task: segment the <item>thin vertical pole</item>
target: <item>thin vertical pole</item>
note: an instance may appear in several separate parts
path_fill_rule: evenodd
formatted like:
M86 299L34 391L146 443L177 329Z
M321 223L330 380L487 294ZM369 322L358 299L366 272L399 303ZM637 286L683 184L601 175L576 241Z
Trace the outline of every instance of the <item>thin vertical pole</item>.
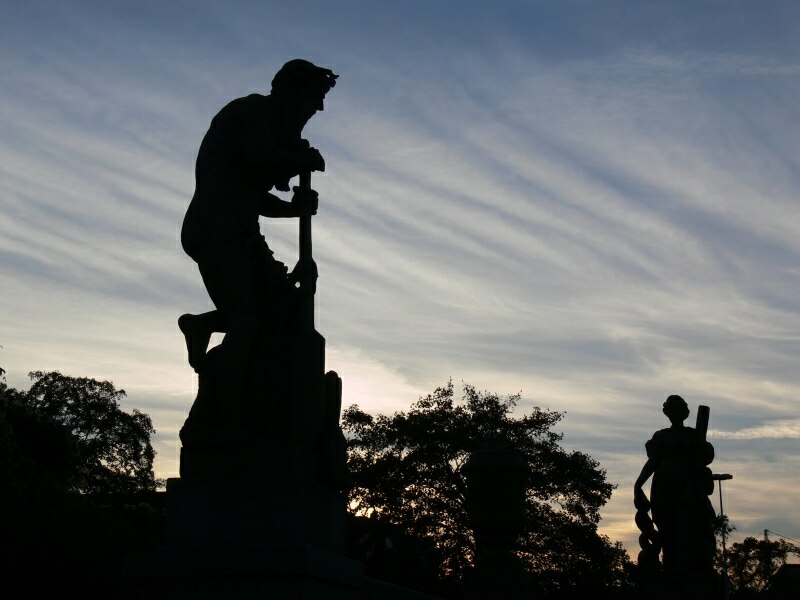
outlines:
M300 217L299 242L299 261L302 263L308 261L313 261L312 254L311 225L311 215ZM301 190L307 191L311 189L311 175L310 171L305 171L300 173L299 178L299 186Z
M300 216L299 225L299 256L298 263L304 276L299 280L301 295L300 329L308 331L314 330L315 317L314 312L314 297L316 290L317 271L312 252L311 215ZM299 189L306 191L311 190L311 171L304 171L299 174Z
M724 514L722 494L722 480L718 480L719 497L720 505L720 515L722 526L722 562L723 576L724 596L725 600L728 600L730 593L727 569L726 550L726 525L722 518Z

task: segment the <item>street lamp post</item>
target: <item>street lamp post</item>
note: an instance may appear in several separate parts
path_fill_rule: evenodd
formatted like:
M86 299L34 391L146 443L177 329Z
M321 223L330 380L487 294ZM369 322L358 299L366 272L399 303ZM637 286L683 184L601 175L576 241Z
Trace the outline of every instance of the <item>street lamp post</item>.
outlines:
M725 523L722 522L721 536L722 538L722 566L723 574L724 596L725 600L729 599L729 585L727 569L726 552L726 530ZM734 477L730 474L712 474L712 479L718 482L720 509L720 520L724 515L722 493L722 481L726 480L730 480Z

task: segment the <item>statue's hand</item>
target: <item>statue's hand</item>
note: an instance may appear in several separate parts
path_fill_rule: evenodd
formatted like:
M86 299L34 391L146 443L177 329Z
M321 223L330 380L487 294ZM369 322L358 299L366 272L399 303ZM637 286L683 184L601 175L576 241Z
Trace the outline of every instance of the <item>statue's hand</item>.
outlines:
M297 216L307 216L316 214L318 206L318 193L311 189L306 189L295 186L293 189L294 193L291 202L297 211Z
M309 290L313 290L313 283L318 277L318 272L316 264L312 261L309 262L299 262L288 276L289 281L296 285L295 291L299 293L308 293Z
M325 162L319 151L313 147L309 147L302 151L301 154L302 170L318 171L322 172L325 171Z

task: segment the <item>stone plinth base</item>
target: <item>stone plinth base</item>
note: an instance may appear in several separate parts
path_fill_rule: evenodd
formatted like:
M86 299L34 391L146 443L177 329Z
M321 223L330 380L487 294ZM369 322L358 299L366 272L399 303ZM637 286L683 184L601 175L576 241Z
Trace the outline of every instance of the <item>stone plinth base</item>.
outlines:
M364 577L362 563L344 555L346 531L344 495L322 484L318 465L311 457L284 447L250 445L245 452L240 448L183 448L181 460L182 478L168 479L164 547L126 561L122 578L126 587L121 597L139 600L249 598L307 600L423 600L429 596Z
M433 596L363 576L363 567L359 561L308 546L228 546L224 547L177 547L163 548L158 552L128 559L123 573L124 587L114 591L114 597L130 600L218 600L222 598L286 600L440 600Z
M129 583L126 597L139 600L181 599L258 598L304 600L311 599L354 600L364 598L364 582L362 565L357 561L310 546L267 545L261 546L222 546L164 547L157 553L128 561L126 578Z
M683 580L662 575L646 581L637 582L634 594L635 600L717 600L723 597L721 590L716 590L711 581Z
M345 552L345 509L343 496L313 483L302 477L272 480L251 480L169 479L167 487L167 508L165 542L166 546L221 546L268 545L311 546L337 553Z
M467 574L465 582L465 599L470 600L493 600L499 598L510 600L522 600L531 598L531 592L527 577L517 558L511 554L497 558L485 558L479 562L478 566Z

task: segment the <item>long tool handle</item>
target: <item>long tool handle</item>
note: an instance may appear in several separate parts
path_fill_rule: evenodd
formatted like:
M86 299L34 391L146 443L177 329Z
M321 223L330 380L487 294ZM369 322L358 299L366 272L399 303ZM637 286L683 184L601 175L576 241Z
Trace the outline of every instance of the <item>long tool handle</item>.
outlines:
M312 254L311 216L307 215L300 218L299 233L299 256L298 265L303 274L299 281L301 294L300 301L300 329L307 331L314 331L314 298L316 291L317 270ZM300 172L299 179L299 189L306 190L311 190L310 171Z
M696 429L701 435L704 440L706 439L707 432L709 424L710 414L710 407L703 405L698 406L696 425Z
M313 262L312 249L311 224L311 215L300 217L299 242L299 263ZM311 190L311 171L304 171L299 174L299 187L303 190Z

